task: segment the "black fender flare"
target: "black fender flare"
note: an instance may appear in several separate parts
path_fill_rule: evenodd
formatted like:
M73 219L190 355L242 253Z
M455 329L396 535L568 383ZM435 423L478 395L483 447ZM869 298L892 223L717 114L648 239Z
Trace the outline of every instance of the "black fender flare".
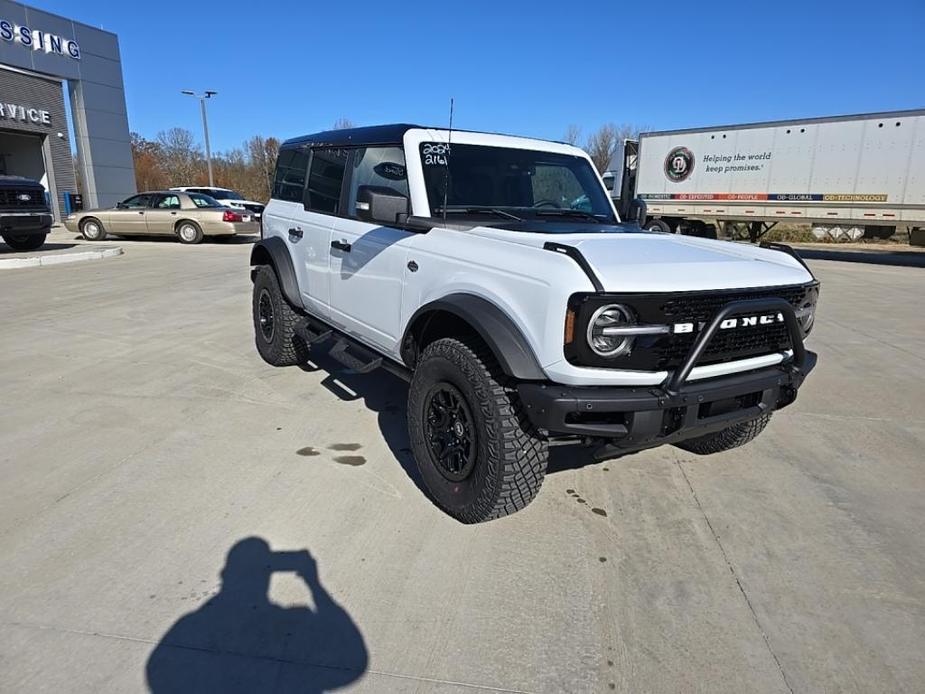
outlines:
M250 260L250 266L269 265L274 268L283 294L292 306L303 307L299 287L291 257L285 242L280 237L270 237L261 240L255 244L251 251Z
M526 338L514 322L496 305L485 299L471 294L456 293L428 303L420 307L409 320L401 342L403 357L408 364L410 355L405 348L414 344L413 338L415 331L425 328L430 316L443 312L456 316L473 328L492 351L504 373L509 376L522 380L548 380Z

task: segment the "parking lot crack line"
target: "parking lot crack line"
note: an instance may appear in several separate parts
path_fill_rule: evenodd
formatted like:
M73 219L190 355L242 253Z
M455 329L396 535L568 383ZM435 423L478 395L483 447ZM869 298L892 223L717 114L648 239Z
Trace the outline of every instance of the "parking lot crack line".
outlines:
M314 663L309 660L301 660L249 654L223 649L205 648L171 644L165 644L170 647L187 651L230 656L277 663L287 665L298 665L330 670L347 671L418 682L463 687L481 691L498 692L505 694L533 694L528 690L513 689L438 678L401 674L373 669L362 670L354 668ZM160 642L152 639L110 633L31 623L17 622L6 622L5 625L15 627L123 641L154 646Z
M794 690L790 684L780 661L773 649L767 635L740 579L721 541L704 509L680 460L675 460L676 464L689 489L692 496L709 530L721 553L722 557L734 579L740 593L751 614L752 618L762 637L767 649L774 661L784 684L790 694L794 694Z

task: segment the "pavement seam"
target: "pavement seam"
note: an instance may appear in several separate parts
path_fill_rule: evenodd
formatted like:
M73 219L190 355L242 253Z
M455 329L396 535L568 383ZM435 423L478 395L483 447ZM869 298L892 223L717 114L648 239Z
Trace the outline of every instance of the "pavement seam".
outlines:
M703 507L683 466L682 461L676 459L675 463L681 473L700 512L716 543L729 570L732 575L757 628L763 639L767 649L774 661L784 684L790 694L794 694L794 690L788 680L779 658L773 649L767 635L740 579L720 539Z
M368 668L363 670L340 666L319 664L304 660L297 660L248 654L234 651L169 644L164 644L165 646L189 651L253 659L277 663L360 673L413 681L456 686L505 694L532 694L529 690L512 689L444 679L395 673ZM154 646L161 642L145 638L48 625L19 622L5 622L6 625L24 628L125 641Z

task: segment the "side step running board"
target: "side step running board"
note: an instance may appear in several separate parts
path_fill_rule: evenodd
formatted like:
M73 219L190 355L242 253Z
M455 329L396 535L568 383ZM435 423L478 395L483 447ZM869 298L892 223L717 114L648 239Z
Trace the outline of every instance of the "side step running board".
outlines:
M347 368L347 374L367 374L381 367L406 381L410 380L410 371L403 365L390 361L363 345L312 317L306 317L295 326L295 333L310 347L334 340L334 344L326 354Z
M383 358L377 356L372 352L355 343L350 342L346 339L340 338L332 349L328 352L329 356L348 368L348 373L359 374L368 373L380 367L383 362Z

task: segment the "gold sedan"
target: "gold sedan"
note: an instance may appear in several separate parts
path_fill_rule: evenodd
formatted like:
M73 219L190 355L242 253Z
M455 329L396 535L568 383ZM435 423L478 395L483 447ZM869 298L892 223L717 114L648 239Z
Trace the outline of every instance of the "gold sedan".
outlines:
M108 233L119 236L140 235L172 235L177 237L181 243L194 244L201 242L205 235L227 237L240 234L259 234L259 225L250 212L223 206L208 195L167 190L141 193L133 196L119 203L113 208L84 211L68 215L64 223L67 230L81 234L86 240L97 241L105 239Z

